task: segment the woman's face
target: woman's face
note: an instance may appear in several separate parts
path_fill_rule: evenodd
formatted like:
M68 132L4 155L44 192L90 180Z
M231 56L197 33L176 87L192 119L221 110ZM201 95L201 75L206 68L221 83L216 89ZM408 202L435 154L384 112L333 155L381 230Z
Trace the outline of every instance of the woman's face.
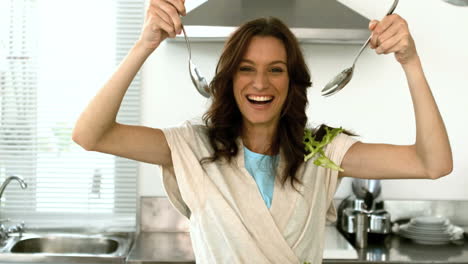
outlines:
M276 126L279 121L281 112L288 92L289 80L286 51L283 42L277 38L271 37L255 36L251 40L249 45L233 78L233 85L235 100L243 116L243 122L248 125L263 126Z

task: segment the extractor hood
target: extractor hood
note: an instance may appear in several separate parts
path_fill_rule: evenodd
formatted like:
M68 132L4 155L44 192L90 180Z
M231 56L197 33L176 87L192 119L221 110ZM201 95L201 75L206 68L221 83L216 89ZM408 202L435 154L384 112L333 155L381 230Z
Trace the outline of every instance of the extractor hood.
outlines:
M369 36L368 26L369 20L336 0L209 0L188 13L183 19L186 31L191 41L223 41L242 23L255 18L273 16L279 18L289 26L301 42L312 43L330 43L361 44L365 42ZM184 36L178 36L175 40L182 40Z
M464 7L468 6L468 0L442 0L453 5L458 6L466 6Z

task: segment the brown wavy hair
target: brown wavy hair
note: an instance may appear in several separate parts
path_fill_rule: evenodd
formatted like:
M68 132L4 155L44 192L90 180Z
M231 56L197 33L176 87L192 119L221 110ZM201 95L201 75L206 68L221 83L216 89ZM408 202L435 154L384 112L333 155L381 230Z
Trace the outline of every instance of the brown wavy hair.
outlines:
M209 87L212 95L212 103L207 112L202 116L207 127L210 144L214 151L213 156L202 159L202 163L206 161L215 161L224 159L230 162L238 152L236 141L241 135L242 121L242 116L235 100L233 90L233 78L253 36L270 36L279 39L285 46L287 57L287 67L290 81L287 97L283 106L276 136L272 145L272 150L276 153L281 149L286 160L285 170L280 175L283 187L288 178L294 188L294 183L303 184L296 176L297 170L304 161L304 146L303 141L304 131L307 123L306 108L308 103L307 94L307 88L311 86L310 73L304 59L303 54L296 38L286 25L277 18L271 17L256 19L243 24L230 36L225 45L217 65L215 75Z

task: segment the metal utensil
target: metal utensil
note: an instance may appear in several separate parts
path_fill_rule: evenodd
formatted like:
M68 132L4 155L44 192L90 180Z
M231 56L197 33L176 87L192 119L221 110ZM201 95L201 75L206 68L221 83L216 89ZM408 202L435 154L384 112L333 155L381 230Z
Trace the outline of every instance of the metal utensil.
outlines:
M185 31L184 26L182 26L182 29L186 43L189 55L189 70L191 79L197 90L201 95L209 99L210 95L208 88L208 84L206 80L202 75L196 65L192 62L191 57L191 51L190 44L188 40L187 35Z
M361 48L357 54L353 62L352 66L344 70L340 73L327 84L323 90L322 88L321 95L324 96L330 96L338 92L343 89L346 84L348 84L352 77L357 60L364 49L369 43L371 39L371 35ZM391 7L387 13L387 16L392 14L396 7L399 1L400 0L394 0L394 1Z

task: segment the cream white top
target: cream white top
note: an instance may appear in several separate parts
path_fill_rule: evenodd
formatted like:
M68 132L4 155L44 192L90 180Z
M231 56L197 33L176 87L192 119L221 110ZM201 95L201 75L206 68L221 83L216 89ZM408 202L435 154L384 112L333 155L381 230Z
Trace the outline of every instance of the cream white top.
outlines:
M303 195L294 190L288 180L282 189L280 177L276 177L271 208L269 210L263 200L254 179L244 167L244 157L242 141L238 139L239 153L230 163L223 161L200 164L201 159L212 155L212 149L209 143L206 127L188 122L182 126L163 130L171 151L173 166L162 166L163 184L169 199L175 208L190 220L190 234L196 262L201 264L228 263L276 263L280 264L309 262L314 263L321 263L323 251L326 220L336 221L336 212L333 202L333 197L340 181L337 171L315 166L311 160L301 165L297 173L304 185L296 185ZM325 149L326 155L337 164L341 164L344 154L356 140L344 134L339 134ZM278 170L281 171L286 166L281 152Z

